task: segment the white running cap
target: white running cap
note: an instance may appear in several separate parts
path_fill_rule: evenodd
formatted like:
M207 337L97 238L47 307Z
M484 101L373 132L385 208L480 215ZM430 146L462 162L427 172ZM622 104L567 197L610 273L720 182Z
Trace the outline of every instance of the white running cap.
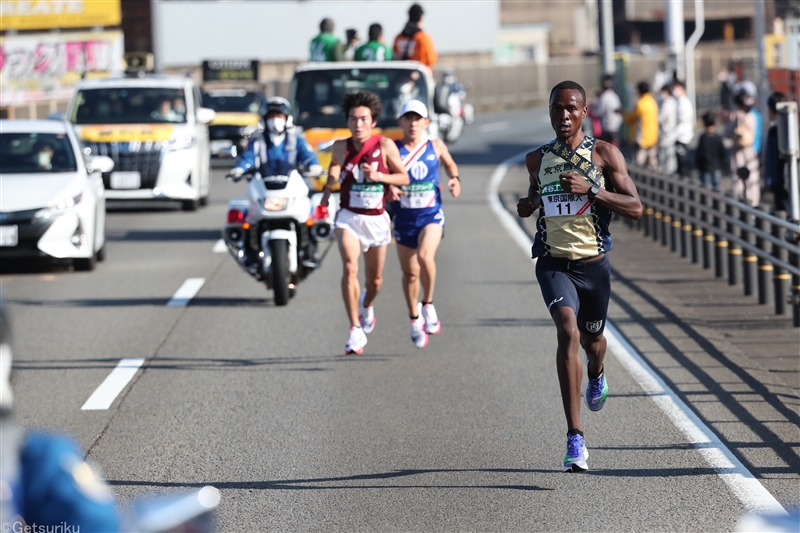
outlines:
M412 112L417 114L424 118L428 118L428 112L427 108L424 103L419 100L410 100L403 105L399 112L397 116L399 118L408 113Z

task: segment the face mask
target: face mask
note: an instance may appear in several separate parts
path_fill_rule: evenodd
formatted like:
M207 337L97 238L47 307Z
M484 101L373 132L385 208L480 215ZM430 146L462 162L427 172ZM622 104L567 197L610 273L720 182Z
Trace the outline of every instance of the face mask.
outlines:
M50 168L51 159L51 155L47 152L42 152L37 155L37 160L40 167L46 168Z
M267 119L267 126L270 132L275 133L282 133L285 129L286 123L286 119L277 117Z

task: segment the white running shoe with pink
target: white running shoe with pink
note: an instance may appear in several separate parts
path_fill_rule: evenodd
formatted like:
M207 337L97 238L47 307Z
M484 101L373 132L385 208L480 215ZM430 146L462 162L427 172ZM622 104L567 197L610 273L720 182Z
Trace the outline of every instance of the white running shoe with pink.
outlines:
M367 338L361 327L351 327L348 341L345 348L345 355L355 354L357 355L361 355L367 343Z
M428 304L422 305L421 315L423 316L425 324L425 331L431 335L435 335L441 332L442 326L440 322L434 305L432 303Z
M373 306L365 307L364 303L366 295L366 289L363 289L359 301L359 311L360 309L359 317L360 323L364 333L367 334L371 333L374 329L376 324L376 319Z

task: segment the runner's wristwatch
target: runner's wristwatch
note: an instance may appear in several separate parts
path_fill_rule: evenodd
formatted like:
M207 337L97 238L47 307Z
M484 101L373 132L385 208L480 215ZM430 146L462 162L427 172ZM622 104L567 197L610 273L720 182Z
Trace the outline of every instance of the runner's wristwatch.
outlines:
M595 196L600 193L600 188L596 185L593 184L591 188L589 190L587 194L587 195L590 200L594 200Z

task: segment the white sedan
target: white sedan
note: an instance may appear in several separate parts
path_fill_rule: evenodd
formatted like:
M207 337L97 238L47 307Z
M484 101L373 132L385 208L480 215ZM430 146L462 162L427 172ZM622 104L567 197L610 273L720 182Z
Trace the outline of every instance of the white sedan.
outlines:
M103 261L105 253L105 199L102 173L111 171L115 163L110 158L101 156L85 157L72 127L66 122L43 120L0 120L0 259L22 259L41 258L72 259L76 270L93 270L96 261Z

